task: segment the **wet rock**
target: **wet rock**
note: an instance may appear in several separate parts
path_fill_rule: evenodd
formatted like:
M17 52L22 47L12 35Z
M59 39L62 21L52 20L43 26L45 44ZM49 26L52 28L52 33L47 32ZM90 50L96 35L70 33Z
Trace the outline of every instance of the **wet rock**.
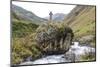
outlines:
M65 57L67 61L68 60L70 62L75 62L75 53L71 51L67 52L66 52L64 56L64 59Z

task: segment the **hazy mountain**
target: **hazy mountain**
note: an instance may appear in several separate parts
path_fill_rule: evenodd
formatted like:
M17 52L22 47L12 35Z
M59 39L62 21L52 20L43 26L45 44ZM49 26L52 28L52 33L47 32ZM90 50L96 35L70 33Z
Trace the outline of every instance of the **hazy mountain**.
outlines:
M48 20L45 20L47 19L41 18L37 16L33 13L29 11L28 11L25 9L24 9L21 7L14 5L12 5L12 18L15 19L24 21L28 21L36 24L40 24Z
M62 13L57 13L53 15L52 19L55 21L60 21L64 20L64 18L66 15ZM49 19L49 17L44 17L47 19Z

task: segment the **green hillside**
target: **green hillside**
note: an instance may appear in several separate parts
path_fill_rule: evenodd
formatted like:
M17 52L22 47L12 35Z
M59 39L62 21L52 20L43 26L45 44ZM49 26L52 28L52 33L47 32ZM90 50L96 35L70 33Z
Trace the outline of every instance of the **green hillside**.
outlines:
M39 25L45 23L47 20L43 18L41 18L39 17L33 13L19 6L17 6L12 4L12 8L11 10L13 15L12 15L13 21L17 19L21 21L24 21L24 23L34 23L34 24L38 24ZM16 19L15 18L16 18Z
M37 29L39 25L37 25L37 22L39 21L34 20L36 21L32 21L28 20L28 17L27 19L23 19L22 17L23 13L20 13L21 16L20 17L18 13L20 10L17 10L17 12L13 12L16 11L15 7L12 11L12 15L11 13L12 19L12 25L11 23L12 29L12 46L11 44L12 50L12 54L11 52L12 56L12 61L11 59L13 65L14 64L18 64L23 61L25 61L28 57L32 57L33 59L32 60L35 58L39 57L40 55L41 57L41 53L37 47L37 46L34 39L36 29ZM27 11L21 8L16 6L16 8L20 8L20 9L25 11L21 11L24 12L29 12Z
M71 27L73 29L75 37L75 39L82 40L86 39L90 39L89 42L90 40L94 41L95 39L95 23L96 25L95 18L96 20L95 15L95 11L96 7L94 6L77 6L67 15L69 16L66 16L65 20L64 18L64 24L68 23L66 24Z

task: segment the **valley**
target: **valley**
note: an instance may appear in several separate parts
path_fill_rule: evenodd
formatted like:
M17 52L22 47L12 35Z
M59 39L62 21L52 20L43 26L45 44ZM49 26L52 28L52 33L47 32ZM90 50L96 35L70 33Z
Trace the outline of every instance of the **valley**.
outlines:
M30 11L27 10L21 7L14 5L12 5L11 14L11 26L12 30L11 47L12 54L11 52L12 57L11 62L14 65L21 64L26 64L29 62L30 62L29 64L39 64L40 61L48 61L43 63L50 63L52 62L50 61L55 61L51 63L55 63L56 61L58 63L63 62L77 62L77 59L73 61L70 60L74 60L69 58L71 54L73 56L70 58L73 58L79 56L80 56L80 60L79 58L78 61L95 61L96 58L95 58L96 36L96 26L96 11L95 13L96 7L94 6L85 6L79 5L74 8L67 14L60 13L54 14L52 18L52 22L49 22L49 17L47 17L43 18L39 17ZM82 53L81 55L79 51L83 52ZM75 54L78 52L79 55ZM57 55L58 58L54 57ZM48 60L48 58L52 58ZM75 52L73 51L74 49L75 51ZM67 60L65 59L66 57L67 59ZM59 60L61 59L62 61ZM86 50L86 54L85 52ZM23 63L24 61L25 63Z

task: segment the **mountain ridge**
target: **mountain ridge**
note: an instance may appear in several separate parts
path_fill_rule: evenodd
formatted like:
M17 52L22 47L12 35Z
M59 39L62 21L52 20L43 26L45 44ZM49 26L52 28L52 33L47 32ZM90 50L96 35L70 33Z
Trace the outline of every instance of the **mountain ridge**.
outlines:
M37 15L34 14L35 14L23 8L15 5L12 5L12 15L13 15L13 17L12 17L13 19L17 19L17 20L24 20L24 21L29 21L36 24L40 24L46 21L48 21L46 19L38 17ZM14 14L16 17L14 17ZM16 17L18 17L16 18Z
M65 16L67 15L63 13L57 13L53 15L52 18L53 21L59 22L63 21ZM45 17L45 19L49 20L49 17Z
M75 36L74 39L84 43L92 43L92 46L96 47L95 46L95 39L96 35L95 37L96 33L95 31L97 30L95 29L96 23L96 16L95 18L96 14L96 10L95 12L96 8L95 6L76 6L65 18L63 23L65 24L63 25L67 25L73 29L74 35Z

